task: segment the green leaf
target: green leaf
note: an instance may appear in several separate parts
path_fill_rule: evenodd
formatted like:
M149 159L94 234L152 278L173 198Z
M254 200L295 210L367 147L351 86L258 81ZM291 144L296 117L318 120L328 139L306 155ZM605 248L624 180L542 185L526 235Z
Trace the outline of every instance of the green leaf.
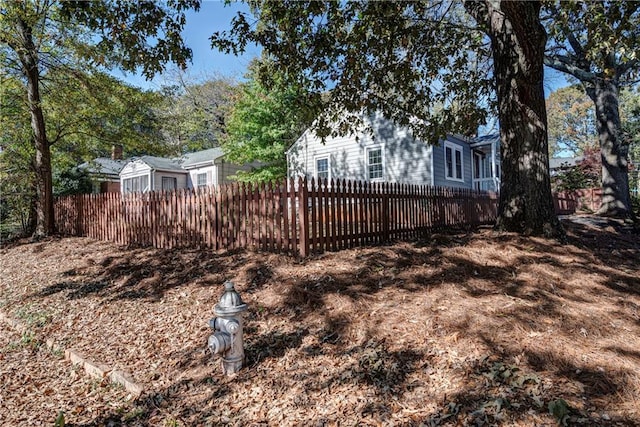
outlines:
M569 414L569 406L565 400L561 399L555 399L557 400L550 401L548 405L549 413L553 415L557 419L558 424L566 427Z
M64 427L65 425L65 421L64 412L60 410L55 420L54 427Z

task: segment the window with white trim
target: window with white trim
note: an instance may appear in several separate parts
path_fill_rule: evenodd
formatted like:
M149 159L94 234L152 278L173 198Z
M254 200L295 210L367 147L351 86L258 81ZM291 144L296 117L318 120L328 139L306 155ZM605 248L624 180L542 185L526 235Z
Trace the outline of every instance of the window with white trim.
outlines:
M207 180L207 174L206 172L204 173L198 173L196 176L196 185L198 188L205 187L208 185Z
M380 180L384 178L383 167L383 153L382 148L378 147L374 148L367 149L366 161L367 159L367 175L369 180Z
M464 181L463 170L463 151L462 146L446 141L444 146L445 154L445 178L449 180L460 181Z
M130 178L125 178L123 182L123 193L130 193L143 192L148 190L148 185L149 179L148 175L139 176Z
M166 191L175 190L177 187L177 179L174 177L162 177L161 186L161 190Z
M329 179L330 176L329 171L329 158L327 157L320 157L316 158L316 179L320 180L321 179Z

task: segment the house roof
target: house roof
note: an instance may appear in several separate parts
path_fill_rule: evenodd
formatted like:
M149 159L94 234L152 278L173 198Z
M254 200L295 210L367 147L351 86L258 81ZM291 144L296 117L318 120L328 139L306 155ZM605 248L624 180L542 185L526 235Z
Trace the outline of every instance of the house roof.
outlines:
M178 159L170 159L159 157L144 155L137 159L145 163L153 169L157 170L179 172L184 173L184 170L179 163Z
M494 143L500 143L500 134L498 133L490 133L492 134L488 134L472 138L470 142L472 146L484 145L488 145Z
M200 166L214 163L218 159L224 156L223 150L218 147L214 148L186 154L178 158L166 158L146 155L130 159L129 162L134 161L141 161L153 169L168 172L175 172L186 173L186 170ZM124 166L128 162L124 162L118 171Z
M225 155L221 147L214 148L186 154L181 158L181 163L182 167L188 169L204 163L212 163L219 158L223 157Z
M83 170L91 174L108 176L117 178L121 169L122 169L127 162L124 160L114 160L110 158L104 157L99 157L87 162L83 163L78 166L78 169Z
M549 163L550 169L558 169L572 167L583 159L582 155L577 157L564 157L550 158Z

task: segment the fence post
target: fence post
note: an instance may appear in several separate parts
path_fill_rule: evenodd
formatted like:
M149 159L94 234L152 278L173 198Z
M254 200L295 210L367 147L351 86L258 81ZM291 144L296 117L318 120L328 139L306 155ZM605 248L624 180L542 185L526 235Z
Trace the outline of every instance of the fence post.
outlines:
M382 213L382 217L380 219L382 222L382 243L390 242L390 223L391 219L390 214L390 204L392 200L390 193L391 193L392 189L397 190L397 186L394 184L389 185L389 183L383 183L377 185L381 193ZM394 228L399 228L395 221L394 222ZM396 213L394 210L394 220L396 220Z
M309 255L309 225L308 202L308 190L306 177L298 180L298 191L300 215L299 214L300 240L299 251L301 256L305 257Z
M75 225L75 229L73 235L76 236L81 236L82 225L83 217L83 195L75 195L76 218Z

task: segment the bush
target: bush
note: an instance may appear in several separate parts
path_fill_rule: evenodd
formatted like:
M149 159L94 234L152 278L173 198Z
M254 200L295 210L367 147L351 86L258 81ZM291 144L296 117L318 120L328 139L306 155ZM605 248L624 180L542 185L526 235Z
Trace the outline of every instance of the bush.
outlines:
M584 149L582 160L577 162L574 167L569 167L564 171L557 175L552 177L552 185L555 191L570 191L588 188L599 187L600 185L601 169L600 150L596 147Z

